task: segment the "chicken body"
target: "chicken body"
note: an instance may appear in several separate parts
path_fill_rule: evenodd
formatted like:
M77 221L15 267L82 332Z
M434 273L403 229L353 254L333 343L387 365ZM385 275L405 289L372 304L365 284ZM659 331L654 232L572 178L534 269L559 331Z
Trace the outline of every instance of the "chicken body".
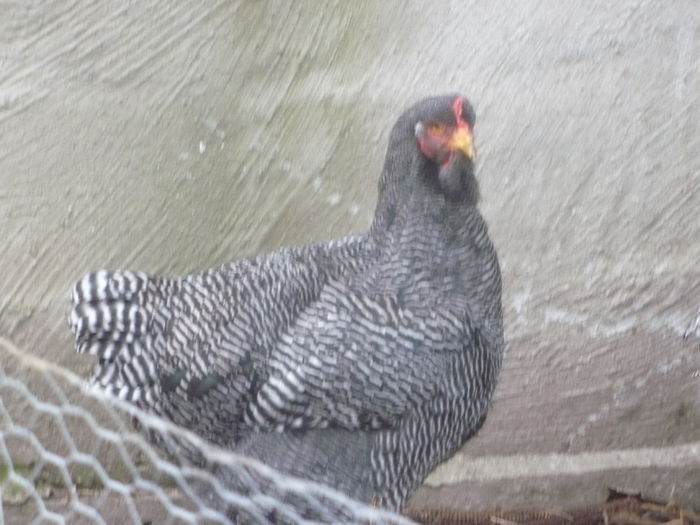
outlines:
M77 349L100 357L91 382L99 389L164 417L223 447L258 459L286 473L332 486L355 498L398 509L437 464L454 453L483 424L501 365L503 342L500 266L478 206L478 187L473 172L471 141L465 146L464 134L473 128L474 114L465 98L453 95L423 100L406 111L392 130L374 222L366 235L299 247L286 247L274 253L232 263L198 274L172 279L125 271L98 271L85 276L74 288L71 321Z

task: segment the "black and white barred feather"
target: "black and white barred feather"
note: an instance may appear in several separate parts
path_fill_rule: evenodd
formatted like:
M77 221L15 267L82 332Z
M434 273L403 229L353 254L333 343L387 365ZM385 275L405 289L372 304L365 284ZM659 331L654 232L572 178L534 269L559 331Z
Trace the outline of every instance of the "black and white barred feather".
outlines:
M99 358L91 381L96 388L172 420L217 444L258 459L285 472L333 486L356 498L398 509L437 464L454 453L483 423L501 364L503 345L500 266L477 205L478 188L470 167L448 175L461 178L441 188L445 170L419 151L414 129L418 123L467 121L473 127L473 112L465 99L464 114L454 115L456 95L425 100L410 108L398 121L391 135L374 222L367 235L301 247L285 248L271 254L228 264L199 274L171 279L124 271L98 271L87 275L74 286L70 319L78 350Z

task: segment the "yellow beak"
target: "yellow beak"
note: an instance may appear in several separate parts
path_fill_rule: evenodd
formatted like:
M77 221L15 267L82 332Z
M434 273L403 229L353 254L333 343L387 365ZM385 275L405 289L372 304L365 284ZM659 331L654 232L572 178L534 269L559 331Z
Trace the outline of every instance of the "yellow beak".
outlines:
M472 161L476 159L476 154L473 142L473 136L470 130L465 126L458 126L447 143L452 151L459 151Z

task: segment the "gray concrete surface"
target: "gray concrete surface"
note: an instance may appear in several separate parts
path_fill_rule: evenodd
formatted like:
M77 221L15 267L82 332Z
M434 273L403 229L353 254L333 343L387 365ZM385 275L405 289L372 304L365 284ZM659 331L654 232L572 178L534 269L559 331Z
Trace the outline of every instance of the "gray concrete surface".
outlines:
M612 485L700 508L700 377L700 347L680 339L700 300L700 4L695 0L432 2L279 2L152 0L135 3L48 0L40 3L6 2L0 17L0 333L30 352L87 375L91 361L73 354L66 322L68 288L83 272L101 267L126 267L170 274L193 271L280 246L360 232L369 225L375 199L375 187L389 128L404 106L425 95L457 90L469 95L477 110L476 135L484 211L502 261L508 354L493 408L481 434L433 475L414 501L483 508L545 505L566 508L598 501Z

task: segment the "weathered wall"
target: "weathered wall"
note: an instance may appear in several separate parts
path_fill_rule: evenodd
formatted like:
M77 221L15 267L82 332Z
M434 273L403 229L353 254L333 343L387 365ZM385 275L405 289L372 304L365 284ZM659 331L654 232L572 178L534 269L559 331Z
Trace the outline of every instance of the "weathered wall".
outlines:
M570 505L600 499L608 486L639 490L652 497L675 496L700 508L700 377L700 351L696 344L682 344L681 336L700 299L700 3L694 0L438 2L269 2L225 1L49 2L3 4L0 26L0 333L32 352L87 375L90 359L74 356L65 320L69 286L85 271L101 267L128 267L169 274L188 272L288 244L355 233L369 226L388 129L404 106L425 95L458 90L470 96L479 115L476 129L484 212L502 260L508 352L494 407L481 434L452 462L442 467L415 501L430 504L440 501L472 507Z

